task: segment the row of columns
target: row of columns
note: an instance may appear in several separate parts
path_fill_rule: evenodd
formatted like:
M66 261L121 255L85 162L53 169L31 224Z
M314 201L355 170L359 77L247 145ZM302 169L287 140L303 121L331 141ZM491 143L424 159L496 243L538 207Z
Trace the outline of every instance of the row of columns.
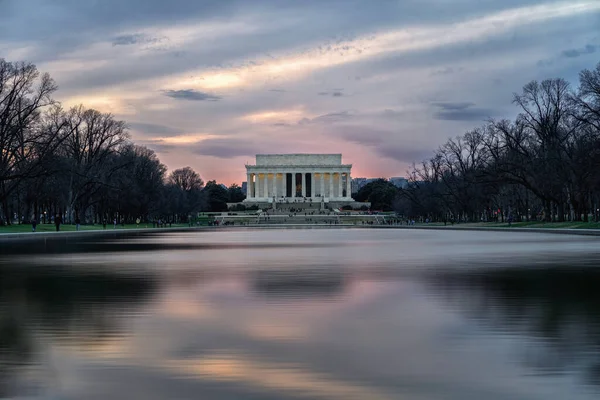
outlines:
M319 197L335 198L350 197L351 189L351 178L349 172L324 172L320 173L308 172L301 172L301 197L306 197L317 198L318 191ZM283 172L279 173L267 172L258 172L254 173L247 173L247 199L256 198L272 198L287 197L287 173ZM291 189L291 198L297 197L295 186L296 178L298 173L291 173L291 182L293 186ZM310 174L310 185L311 191L310 196L307 196L307 184L306 175ZM343 176L346 176L346 196L343 196ZM315 175L319 175L320 190L317 190ZM328 191L325 190L325 175L329 175L328 184ZM337 194L334 190L334 177L337 176ZM278 178L281 178L282 185L278 185ZM282 190L278 190L280 186Z

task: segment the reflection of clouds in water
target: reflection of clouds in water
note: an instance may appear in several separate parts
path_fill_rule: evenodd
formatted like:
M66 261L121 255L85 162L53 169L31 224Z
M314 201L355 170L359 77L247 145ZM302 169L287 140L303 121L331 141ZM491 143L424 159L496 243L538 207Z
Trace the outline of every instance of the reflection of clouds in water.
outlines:
M267 321L249 322L242 328L247 336L258 340L275 341L300 341L310 336L311 329L304 324L296 322L297 323L284 323L278 324L268 320Z
M172 291L165 293L156 300L156 304L154 308L155 313L171 318L187 319L192 318L199 320L214 316L214 311L195 291L185 290L179 291Z
M256 273L203 277L185 282L179 280L171 281L171 285L155 300L154 310L166 319L183 321L192 319L226 331L235 332L241 335L261 340L301 340L309 337L311 329L320 319L326 319L332 314L345 307L345 299L328 296L322 297L320 292L315 293L311 290L290 293L283 289L273 299L262 294L257 296L255 292L257 277ZM315 275L298 273L283 274L276 272L259 275L259 279L274 279L281 283L284 278L285 287L290 288L287 279L291 277L293 284L299 275L311 282ZM342 282L341 274L335 274L335 287ZM337 287L333 290L343 290ZM352 290L351 286L345 289Z
M275 363L262 360L255 360L249 357L245 357L241 354L216 354L198 359L172 360L166 363L166 367L179 375L202 380L242 383L251 387L268 391L272 390L279 394L306 397L315 397L327 399L361 399L402 399L396 395L392 396L378 389L358 384L354 382L345 382L323 373L314 372L295 364Z

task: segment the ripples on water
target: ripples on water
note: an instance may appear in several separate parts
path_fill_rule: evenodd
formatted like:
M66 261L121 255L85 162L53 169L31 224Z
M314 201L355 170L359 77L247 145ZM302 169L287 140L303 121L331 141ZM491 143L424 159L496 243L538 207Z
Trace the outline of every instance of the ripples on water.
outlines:
M287 230L222 230L115 237L87 235L74 239L56 235L53 240L3 243L0 260L0 398L33 396L72 399L298 399L596 399L600 393L600 240L590 237L521 233L356 229L291 229Z

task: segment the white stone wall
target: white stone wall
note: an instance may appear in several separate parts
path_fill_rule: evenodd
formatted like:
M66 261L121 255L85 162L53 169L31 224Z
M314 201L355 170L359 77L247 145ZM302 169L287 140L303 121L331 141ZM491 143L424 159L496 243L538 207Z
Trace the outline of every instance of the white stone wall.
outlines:
M342 164L342 154L258 154L256 157L256 166L279 166L288 165L292 166L299 165L305 166L316 165L325 165L338 166Z

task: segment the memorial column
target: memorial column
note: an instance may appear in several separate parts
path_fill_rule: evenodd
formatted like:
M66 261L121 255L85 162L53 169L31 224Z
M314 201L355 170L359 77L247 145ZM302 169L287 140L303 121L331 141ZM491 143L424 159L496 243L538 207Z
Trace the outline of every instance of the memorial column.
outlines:
M283 197L287 197L287 172L284 172L283 174L282 185L283 193Z
M342 198L343 196L342 176L342 175L342 171L338 172L338 180L339 178L338 185L338 198Z
M351 189L352 191L351 184L351 179L350 172L347 172L346 175L346 196L347 198L351 198Z
M272 197L277 197L277 172L274 172L273 175L273 190L271 198Z
M302 197L305 198L306 196L306 173L304 172L302 172Z
M324 187L325 189L324 182L325 178L324 177L324 173L322 172L318 175L320 175L320 197L325 197L325 192Z
M268 174L265 170L264 174L263 187L263 196L264 198L268 198Z
M333 196L333 172L329 172L329 197L330 201Z
M254 198L259 198L261 197L261 193L260 176L258 172L254 174L254 180L253 185L254 183Z
M311 187L310 196L311 198L315 198L315 183L314 172L311 172Z
M247 182L246 189L246 198L251 198L251 174L249 173L247 173L247 179L246 184Z
M291 175L291 184L292 186L290 191L292 199L296 197L296 172L292 172Z

